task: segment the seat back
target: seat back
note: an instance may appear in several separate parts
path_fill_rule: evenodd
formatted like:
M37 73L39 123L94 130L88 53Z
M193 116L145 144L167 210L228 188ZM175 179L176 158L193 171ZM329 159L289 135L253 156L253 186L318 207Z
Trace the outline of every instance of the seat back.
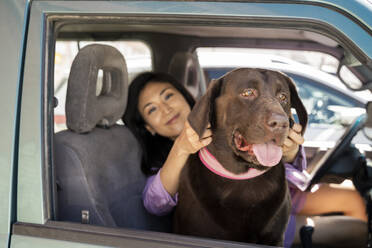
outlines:
M196 99L200 97L205 91L206 85L205 81L204 74L200 65L197 57L195 54L187 52L177 52L172 58L168 68L168 73L177 79L181 84L185 86L188 90Z
M143 229L158 230L169 229L168 225L164 227L158 223L156 218L149 215L143 207L141 195L146 179L140 169L141 153L139 144L129 129L122 125L116 124L125 111L127 100L128 77L125 60L119 51L112 47L104 45L89 45L80 50L72 65L68 82L66 102L66 119L68 130L57 133L54 137L54 163L56 175L58 210L57 219L62 221L87 222L91 224L114 227L116 226ZM99 69L103 71L103 79L97 81ZM97 95L97 84L102 81L101 90Z

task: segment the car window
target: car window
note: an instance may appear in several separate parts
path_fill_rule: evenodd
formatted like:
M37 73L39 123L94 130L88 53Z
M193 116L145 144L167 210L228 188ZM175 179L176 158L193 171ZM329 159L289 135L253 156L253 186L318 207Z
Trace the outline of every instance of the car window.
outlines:
M140 72L152 70L152 61L150 48L142 41L122 41L102 42L80 41L56 41L54 83L54 95L57 100L57 106L54 110L54 130L57 132L66 129L65 108L65 100L67 88L67 82L72 62L79 50L84 47L90 44L103 44L110 45L118 49L122 53L126 60L129 79L129 83ZM97 88L97 96L102 86L102 70L100 70L98 75Z
M361 114L364 112L363 107L363 103L353 98L352 96L344 94L336 89L333 89L313 80L290 73L288 74L295 82L297 86L299 93L300 97L304 104L309 116L309 125L318 124L327 124L340 125L345 124L345 120L343 120L340 111L341 109L346 110L349 108L360 108L363 110L358 112Z
M274 64L292 65L299 63L307 65L317 69L323 72L326 72L332 74L336 74L339 61L334 57L326 53L313 51L304 51L280 49L270 49L248 48L217 47L198 47L196 50L202 66L215 67L224 67L222 66L230 67L233 65L236 67L248 65L259 65L264 62ZM224 57L229 60L216 59L217 57Z

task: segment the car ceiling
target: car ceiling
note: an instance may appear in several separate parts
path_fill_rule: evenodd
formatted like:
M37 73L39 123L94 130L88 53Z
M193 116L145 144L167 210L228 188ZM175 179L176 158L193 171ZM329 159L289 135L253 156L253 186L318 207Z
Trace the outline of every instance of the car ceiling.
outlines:
M101 24L81 24L77 25L67 25L60 29L61 34L73 32L76 33L83 32L87 33L92 32L99 33L112 32L119 32L123 33L128 32L140 32L163 33L184 35L200 37L220 37L243 38L281 39L287 39L304 40L313 39L321 37L321 41L326 45L333 46L337 46L336 42L324 36L319 35L306 31L281 28L262 28L240 27L233 27L229 26L225 27L207 26L203 26L167 25L123 25Z
M176 38L190 44L189 50L198 46L235 47L264 48L273 49L300 50L315 51L327 53L339 59L343 58L344 52L343 45L339 41L339 37L333 37L334 39L327 37L327 31L321 30L321 28L313 28L316 32L311 31L309 27L288 23L279 26L274 23L265 23L258 26L258 22L246 23L231 23L225 24L220 20L206 24L205 20L198 22L193 21L190 25L185 25L186 20L166 19L156 19L146 20L139 24L138 17L124 20L120 18L112 17L96 18L92 19L88 17L83 21L78 17L73 17L70 19L66 19L58 24L58 39L65 40L110 40L133 39L141 39L151 42L152 37L157 37L156 39L170 40ZM366 68L359 68L359 73L364 74L364 78L370 78L370 69ZM78 24L75 18L79 18ZM367 61L365 57L361 61Z
M304 30L280 28L246 27L218 26L188 25L167 25L163 24L149 25L139 25L104 23L89 24L79 23L81 24L63 25L59 31L59 39L86 39L90 40L123 39L129 38L134 39L137 37L141 38L145 36L158 35L169 35L186 37L188 36L198 40L201 43L208 43L214 46L221 46L225 45L236 46L237 42L246 47L259 48L282 49L311 50L327 52L339 59L342 55L339 44L335 41L323 35Z

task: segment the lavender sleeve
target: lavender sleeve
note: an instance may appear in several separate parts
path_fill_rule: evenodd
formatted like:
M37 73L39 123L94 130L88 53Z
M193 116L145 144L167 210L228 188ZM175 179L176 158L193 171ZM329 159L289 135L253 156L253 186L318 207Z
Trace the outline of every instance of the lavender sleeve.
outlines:
M166 191L161 181L160 176L160 169L157 174L149 177L147 180L146 185L143 191L142 195L144 206L149 213L160 216L165 215L171 212L173 208L177 205L178 197L178 193L173 197Z
M290 247L294 239L296 228L296 214L300 212L304 205L306 201L307 192L303 192L304 189L306 189L308 175L306 171L307 165L306 157L304 149L301 145L300 148L293 163L285 163L285 171L291 197L292 208L289 222L286 229L284 243L284 247Z
M307 166L305 151L303 147L301 145L298 153L293 163L285 163L285 168L286 178L290 185L290 187L293 186L303 191L305 190L308 182L309 176L309 175L306 170Z
M306 190L309 180L309 174L306 172L307 164L304 148L300 145L300 150L297 154L296 158L292 164L288 163L285 163L286 177L288 184L290 192L292 204L292 213L294 214L299 212L305 204L307 192L303 192Z

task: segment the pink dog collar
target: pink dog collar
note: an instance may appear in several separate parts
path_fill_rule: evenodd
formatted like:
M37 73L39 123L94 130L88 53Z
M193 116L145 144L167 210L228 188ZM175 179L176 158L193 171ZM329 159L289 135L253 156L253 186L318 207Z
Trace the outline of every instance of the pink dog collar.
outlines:
M211 171L219 176L234 180L244 180L253 178L258 176L261 175L267 171L269 171L267 169L262 171L257 169L251 168L246 172L241 174L235 174L225 169L218 161L208 150L206 147L205 147L200 150L199 151L199 157L203 164Z

